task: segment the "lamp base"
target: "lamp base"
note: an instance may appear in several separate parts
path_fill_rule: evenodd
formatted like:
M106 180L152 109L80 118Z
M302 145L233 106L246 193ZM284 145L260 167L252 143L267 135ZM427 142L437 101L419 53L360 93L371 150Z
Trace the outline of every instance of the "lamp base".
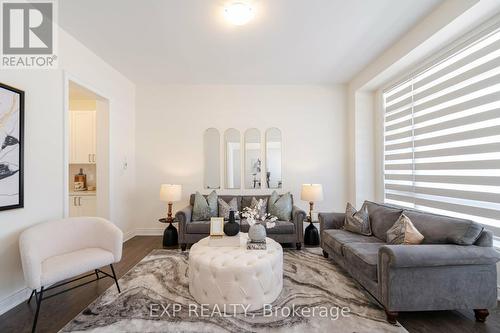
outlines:
M319 235L317 228L314 226L312 222L310 222L309 226L306 227L304 235L304 244L306 245L313 246L317 246L320 244Z
M165 229L163 235L163 247L170 247L177 246L178 244L178 234L177 229L171 224L173 223L169 223L169 224Z

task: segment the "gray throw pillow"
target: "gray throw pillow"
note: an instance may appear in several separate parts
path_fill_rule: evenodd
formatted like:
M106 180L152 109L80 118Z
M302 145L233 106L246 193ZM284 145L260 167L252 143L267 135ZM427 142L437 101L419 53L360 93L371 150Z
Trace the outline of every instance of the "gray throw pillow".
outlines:
M358 212L350 203L347 203L345 216L345 220L344 224L343 229L351 232L367 236L371 236L372 234L369 217L368 211L365 203Z
M387 232L387 244L395 244L414 245L421 244L424 239L424 237L417 229L410 220L405 214L401 214L401 216Z
M280 196L274 190L269 199L268 204L268 211L271 215L276 217L282 221L290 221L292 213L292 197L289 192Z
M259 217L265 216L267 213L267 207L268 203L267 199L261 199L262 201L262 205L259 211ZM251 200L250 208L252 209L256 208L256 207L258 203L258 199L257 199L254 197L252 197L252 202Z
M239 219L238 209L237 198L232 198L228 203L222 199L218 197L218 202L219 216L224 218L225 220L229 219L229 215L230 211L235 211L235 219Z
M217 199L218 199L216 191L212 191L206 198L198 192L195 193L195 198L193 208L192 221L203 221L208 220L212 217L217 217Z

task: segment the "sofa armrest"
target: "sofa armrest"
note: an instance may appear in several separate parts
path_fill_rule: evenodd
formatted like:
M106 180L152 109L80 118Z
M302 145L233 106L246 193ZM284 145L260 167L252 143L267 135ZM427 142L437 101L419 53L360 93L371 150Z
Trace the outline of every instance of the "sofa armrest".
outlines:
M297 236L299 241L302 242L303 236L303 221L305 220L306 216L306 212L298 207L294 205L292 209L292 219L297 231Z
M180 225L185 225L185 223L190 222L191 222L192 210L193 209L191 205L188 205L181 210L177 211L175 215L175 220L179 222Z
M192 209L192 205L188 205L181 210L177 211L175 215L175 220L179 222L191 222Z
M493 234L491 231L484 229L483 230L478 238L474 244L475 245L483 247L492 247L493 245Z
M324 230L333 229L341 229L344 223L345 217L345 213L319 213L318 220L319 218L320 226L320 233Z
M390 268L394 267L399 268L412 267L458 266L461 265L481 265L496 264L500 259L500 254L492 247L466 246L446 244L433 244L431 245L388 245L382 246L379 250L379 266L387 265Z
M113 254L115 262L116 263L120 261L122 257L123 243L123 232L115 225L111 222L107 220L100 218L87 218L94 220L96 224L96 234L92 234L86 237L91 237L95 241L99 243L100 247L109 251Z

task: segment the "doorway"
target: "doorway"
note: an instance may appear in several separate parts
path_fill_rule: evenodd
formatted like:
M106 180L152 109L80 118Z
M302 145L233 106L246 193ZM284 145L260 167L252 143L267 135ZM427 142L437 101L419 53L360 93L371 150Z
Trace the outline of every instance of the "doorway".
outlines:
M65 121L64 196L64 217L94 216L110 219L109 200L110 195L109 166L109 100L91 88L68 76L65 80L65 104L64 117Z

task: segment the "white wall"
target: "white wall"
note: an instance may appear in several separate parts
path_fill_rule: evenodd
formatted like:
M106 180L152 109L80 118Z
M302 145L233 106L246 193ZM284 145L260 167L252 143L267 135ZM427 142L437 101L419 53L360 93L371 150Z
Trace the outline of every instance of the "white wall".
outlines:
M186 205L190 193L203 190L203 135L206 128L215 127L221 132L230 127L238 129L242 135L247 128L257 128L263 133L267 128L276 127L281 128L283 139L283 151L284 191L291 191L297 204L306 209L306 203L300 201L300 187L302 183L320 183L324 185L325 200L317 205L317 210L344 210L346 201L346 91L344 86L137 86L136 148L137 156L137 180L136 219L142 223L142 228L150 230L164 227L156 221L165 214L165 205L158 200L160 183L175 183L183 185L183 201L173 207L179 209ZM219 193L262 193L270 190L224 190Z
M355 160L356 166L354 171L355 175L355 199L356 207L360 207L365 200L375 200L375 185L374 181L375 175L375 170L374 166L375 154L374 146L375 120L373 109L375 101L374 94L367 92L355 92L355 102L356 104L354 118L356 124L355 129L355 140L356 144L354 148Z
M111 184L112 194L110 212L113 222L126 233L133 228L130 200L135 184L134 156L135 116L135 86L123 76L62 30L59 33L59 70L0 70L0 81L25 91L25 167L24 171L25 181L25 208L0 212L0 312L4 311L27 296L19 257L18 242L19 233L27 227L48 219L60 218L63 214L63 194L64 160L63 153L64 71L70 74L92 87L110 100L111 154ZM129 161L129 169L125 172L120 166L126 155ZM54 234L54 239L65 235Z

